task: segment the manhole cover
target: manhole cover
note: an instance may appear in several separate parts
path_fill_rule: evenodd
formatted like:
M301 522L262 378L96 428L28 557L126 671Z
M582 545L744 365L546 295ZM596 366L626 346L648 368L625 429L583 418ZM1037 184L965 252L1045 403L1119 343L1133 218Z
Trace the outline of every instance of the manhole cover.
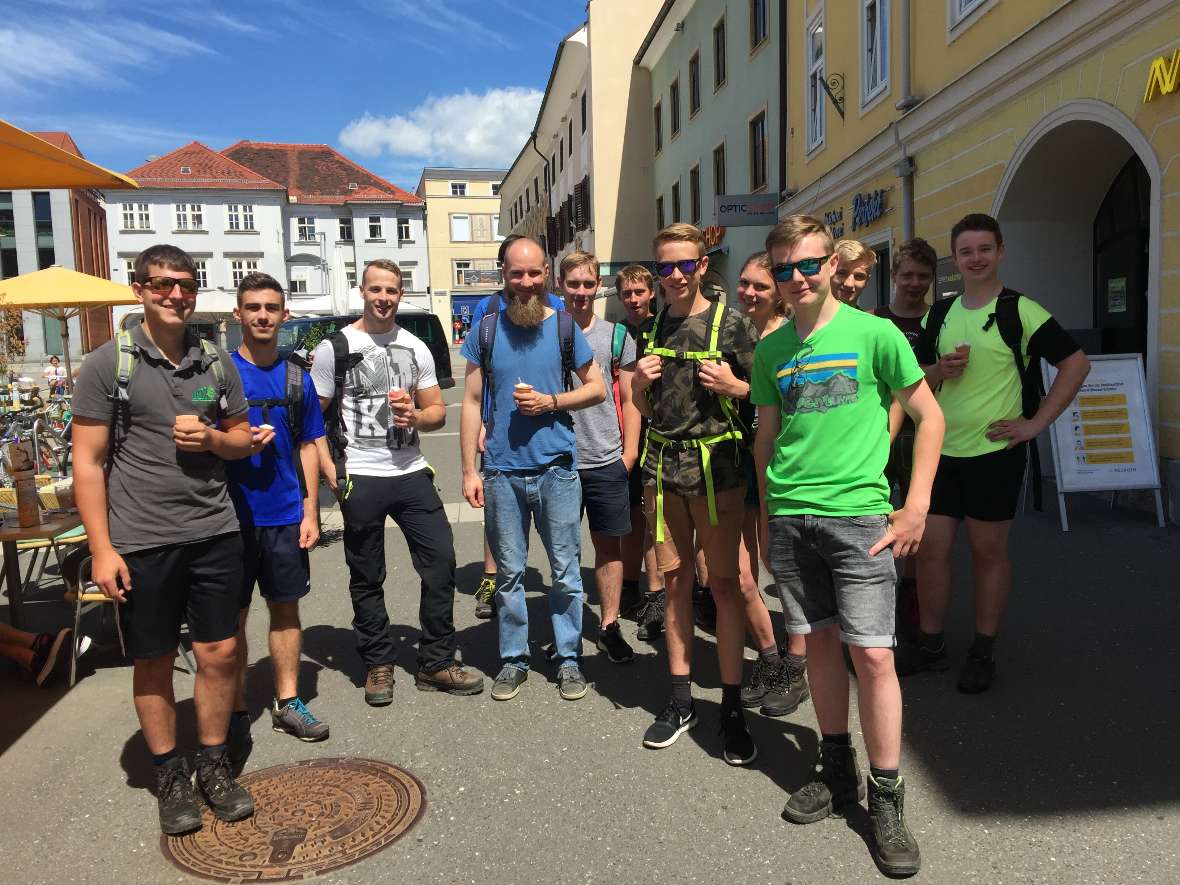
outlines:
M206 807L201 831L181 837L161 837L164 855L182 869L202 877L229 882L279 881L307 877L349 865L386 847L410 829L422 815L426 805L424 785L408 771L383 761L352 758L326 758L281 765L243 775L239 781L250 790L255 802L255 815L239 823L221 823Z

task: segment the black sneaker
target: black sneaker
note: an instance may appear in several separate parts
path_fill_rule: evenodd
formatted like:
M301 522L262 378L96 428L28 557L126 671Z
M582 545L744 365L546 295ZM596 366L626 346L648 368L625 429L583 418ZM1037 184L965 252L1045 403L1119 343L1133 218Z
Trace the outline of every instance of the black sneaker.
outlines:
M710 589L696 584L693 591L693 602L694 620L697 626L710 633L716 633L716 605Z
M862 800L865 795L865 783L861 781L854 748L850 746L821 742L814 779L791 795L784 808L783 817L793 822L803 824L816 822L832 815L841 816L847 807Z
M496 615L496 610L494 602L494 597L496 590L496 580L494 576L484 575L480 580L474 593L475 603L475 616L480 619L490 619Z
M250 793L236 782L232 775L228 753L224 750L214 754L199 752L196 758L196 778L199 789L206 802L220 820L228 822L238 821L250 817L254 812L254 804Z
M898 675L903 677L926 671L935 672L942 672L948 669L950 664L945 642L940 649L933 651L927 648L918 642L901 644L895 648L895 669Z
M645 732L642 743L644 747L654 749L665 748L672 745L685 731L694 727L698 723L698 719L695 708L695 704L691 704L687 714L682 714L673 701L669 703Z
M740 697L741 705L746 708L758 707L762 702L768 690L766 682L767 673L770 666L759 656L754 662L752 673L749 681L741 687Z
M750 734L741 709L735 709L722 716L721 725L719 731L723 738L723 758L726 763L735 766L749 765L757 757L757 748Z
M226 742L232 771L239 774L253 749L253 742L250 729L251 724L248 716L231 716Z
M632 648L622 636L621 629L618 621L614 621L606 627L601 629L596 644L597 649L606 654L610 661L617 664L631 662L634 658L634 653Z
M795 664L783 659L780 666L771 668L767 676L766 692L762 702L761 713L766 716L777 717L785 716L795 712L801 703L809 699L810 694L805 671L805 665Z
M643 593L640 589L638 582L632 581L624 581L621 589L620 600L620 617L630 618L639 610L643 603Z
M868 807L876 842L876 861L885 873L895 876L907 876L916 874L921 867L920 851L916 840L906 825L904 817L905 786L902 777L892 782L887 779L875 780L870 773L868 780Z
M969 651L968 655L960 674L957 685L958 691L970 694L981 693L989 689L995 676L995 663L993 657L981 655L974 651Z
M637 639L644 641L654 641L659 638L664 626L665 608L665 591L661 590L654 593L647 593L636 615L636 620L638 624Z
M34 682L40 687L57 674L58 669L68 670L68 664L72 650L70 642L73 632L69 627L60 629L56 634L42 633L37 636L32 646L33 652L30 668L30 674Z
M185 758L177 757L167 763L156 766L157 792L160 825L162 834L176 836L201 829L202 823L200 804L192 784L192 772Z

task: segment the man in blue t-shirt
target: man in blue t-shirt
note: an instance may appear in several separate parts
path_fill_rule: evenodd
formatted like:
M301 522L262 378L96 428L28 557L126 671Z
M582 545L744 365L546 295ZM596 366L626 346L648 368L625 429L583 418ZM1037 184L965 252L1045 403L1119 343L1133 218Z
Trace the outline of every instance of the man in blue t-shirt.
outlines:
M238 287L235 316L241 324L242 345L231 355L242 381L249 408L249 421L253 431L273 429L273 442L255 455L226 463L230 494L239 518L244 551L243 581L241 587L236 693L228 738L231 760L241 766L251 747L245 689L247 657L246 621L255 582L270 609L269 644L275 690L270 712L274 729L308 742L327 739L330 727L315 717L298 695L297 676L301 650L301 629L298 601L310 591L309 551L319 540L318 505L318 460L316 442L325 432L317 395L308 375L277 356L277 331L288 317L283 289L273 277L256 271L245 276Z
M461 413L461 449L464 498L475 508L486 507L486 536L497 566L496 597L499 614L499 647L503 666L492 689L493 700L508 700L516 695L529 669L528 628L523 578L527 560L529 519L535 522L554 574L549 600L561 697L572 701L584 696L588 687L579 667L583 591L580 573L581 493L571 412L603 402L607 393L586 338L571 320L544 303L549 268L540 244L524 236L505 249L503 304L487 349L481 349L479 328L466 339L461 352L468 362ZM482 471L476 467L485 383L491 385ZM576 374L583 386L572 389L567 374Z

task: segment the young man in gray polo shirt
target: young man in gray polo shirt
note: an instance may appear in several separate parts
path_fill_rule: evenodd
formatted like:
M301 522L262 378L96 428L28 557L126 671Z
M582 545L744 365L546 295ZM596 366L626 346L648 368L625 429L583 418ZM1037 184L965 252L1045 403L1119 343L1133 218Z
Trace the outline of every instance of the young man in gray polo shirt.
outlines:
M253 798L232 777L225 741L234 691L237 622L243 557L238 521L226 488L224 459L238 459L259 451L273 439L273 431L249 427L241 380L228 355L194 337L185 323L196 309L196 268L188 254L173 246L157 244L136 258L133 290L145 309L143 324L96 349L84 361L73 398L76 501L90 542L93 581L120 606L127 649L134 661L133 696L144 739L156 763L160 825L166 835L200 829L201 815L187 759L177 754L173 668L181 624L187 622L198 665L194 693L200 750L196 758L196 781L202 795L220 820L237 821L253 814Z
M622 635L619 623L623 574L622 539L631 533L629 471L637 459L641 417L631 402L631 380L636 358L634 341L623 326L597 318L592 308L600 284L599 265L596 257L582 250L569 253L560 263L559 281L569 312L586 337L608 394L602 402L573 414L583 509L587 516L594 552L594 569L600 607L600 627L596 647L615 663L631 662L634 651Z

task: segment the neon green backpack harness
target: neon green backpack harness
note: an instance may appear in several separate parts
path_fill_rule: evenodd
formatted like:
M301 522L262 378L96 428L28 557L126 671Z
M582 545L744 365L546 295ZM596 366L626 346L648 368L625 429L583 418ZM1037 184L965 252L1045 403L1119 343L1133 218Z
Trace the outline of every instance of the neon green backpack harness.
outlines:
M732 397L717 395L729 428L726 432L703 437L678 440L670 438L651 428L647 432L640 463L646 464L648 448L653 442L658 446L656 472L656 521L653 538L657 544L666 540L663 504L662 466L665 449L669 447L678 451L697 450L705 483L710 525L719 525L711 466L712 447L727 441L741 441L744 437L736 403ZM719 337L724 310L718 300L711 308L707 349L702 351L679 351L659 346L657 338L668 308L661 309L649 331L644 334L645 346L644 354L684 362L721 361L724 355L718 348ZM652 389L648 389L649 404L652 397Z

